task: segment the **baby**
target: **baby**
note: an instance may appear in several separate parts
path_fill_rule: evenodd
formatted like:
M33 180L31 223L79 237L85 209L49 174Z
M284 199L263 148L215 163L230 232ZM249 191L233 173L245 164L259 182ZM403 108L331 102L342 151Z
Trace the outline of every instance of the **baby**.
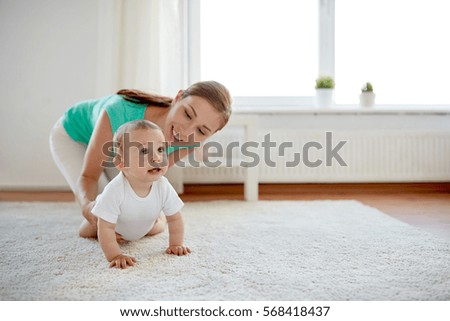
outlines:
M131 241L136 240L148 235L153 235L163 231L166 218L169 229L169 246L166 250L166 254L185 255L191 252L189 248L183 245L184 233L184 225L182 215L180 211L184 204L168 181L163 175L167 172L168 167L165 138L160 128L152 122L145 120L137 120L121 125L114 135L114 142L116 154L114 160L116 166L120 172L105 188L103 192L97 198L92 213L98 217L98 239L105 256L110 263L110 267L126 268L136 264L135 258L122 253L116 238L116 233L125 240ZM165 214L160 216L161 211Z

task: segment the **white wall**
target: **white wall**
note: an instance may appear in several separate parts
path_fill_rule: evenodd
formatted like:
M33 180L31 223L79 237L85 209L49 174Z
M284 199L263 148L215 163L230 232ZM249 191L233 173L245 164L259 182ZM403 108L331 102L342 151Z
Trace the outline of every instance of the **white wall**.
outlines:
M66 182L58 171L50 155L48 143L48 134L54 123L69 106L81 100L96 97L100 91L97 82L97 59L106 59L98 56L99 33L98 28L99 7L103 0L0 0L0 94L1 99L0 110L0 189L6 190L17 189L68 189ZM266 115L260 118L260 133L271 131L274 127L333 130L349 129L358 129L362 131L369 128L381 130L397 128L405 129L440 130L448 133L449 115L448 111L442 115L435 115L407 117L398 116L386 117L381 116L361 117L349 114L340 116L326 114L318 116L313 112L308 115ZM186 181L207 181L204 176L187 176ZM448 162L447 153L445 159L440 160L442 164ZM297 177L301 182L303 177Z
M53 124L70 105L80 100L95 97L97 47L97 28L98 2L93 0L0 0L0 91L1 95L0 116L0 130L2 139L0 141L0 189L29 188L42 187L46 189L66 187L66 183L56 168L50 154L48 144L48 134Z

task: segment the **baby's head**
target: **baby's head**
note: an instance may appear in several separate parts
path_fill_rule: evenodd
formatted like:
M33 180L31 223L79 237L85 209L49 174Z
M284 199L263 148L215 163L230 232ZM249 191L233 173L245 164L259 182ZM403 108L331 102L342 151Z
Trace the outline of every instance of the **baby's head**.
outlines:
M114 161L118 169L122 171L127 178L137 179L141 181L154 181L158 179L166 173L168 168L168 164L166 152L166 144L164 135L161 129L155 124L147 120L137 120L126 123L119 127L115 134L113 139L114 143L115 155Z

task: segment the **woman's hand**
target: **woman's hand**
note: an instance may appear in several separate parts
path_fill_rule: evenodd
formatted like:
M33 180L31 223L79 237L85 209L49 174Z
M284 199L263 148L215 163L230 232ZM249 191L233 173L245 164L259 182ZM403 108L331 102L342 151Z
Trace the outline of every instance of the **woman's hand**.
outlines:
M115 267L123 269L125 269L130 266L130 267L135 265L136 261L137 260L133 257L122 254L120 254L112 259L109 266L110 268Z
M82 213L83 215L86 219L93 227L97 228L97 218L92 212L92 210L95 205L95 201L92 201L88 203L82 208Z
M171 245L166 249L166 253L169 254L171 254L179 256L187 255L187 254L191 253L191 251L188 247L180 245L180 246L175 245Z

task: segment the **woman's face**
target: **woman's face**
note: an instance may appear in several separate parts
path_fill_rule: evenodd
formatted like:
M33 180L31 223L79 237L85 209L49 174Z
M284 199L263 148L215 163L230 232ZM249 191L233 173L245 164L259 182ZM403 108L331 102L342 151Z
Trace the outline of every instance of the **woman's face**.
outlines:
M180 98L181 94L180 92L175 99L172 107L167 116L165 124L164 133L168 142L172 144L181 144L192 145L203 141L215 133L220 128L223 121L223 116L205 99L199 96L189 96L182 99Z

